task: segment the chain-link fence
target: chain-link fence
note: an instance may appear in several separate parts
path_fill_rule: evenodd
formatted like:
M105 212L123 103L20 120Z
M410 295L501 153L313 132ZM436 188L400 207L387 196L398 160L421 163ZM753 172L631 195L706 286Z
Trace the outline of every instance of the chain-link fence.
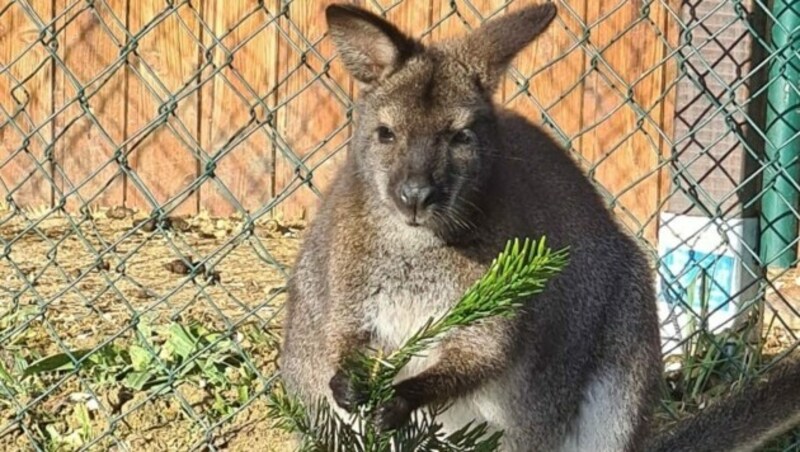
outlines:
M322 12L329 1L0 0L0 367L0 449L85 449L136 450L282 448L283 435L271 427L264 396L275 379L283 285L307 219L341 158L350 131L352 99L358 90L342 69L326 36ZM658 269L666 367L663 419L686 415L774 363L798 344L800 277L796 270L800 120L797 116L800 9L789 0L556 0L560 13L551 29L517 59L497 100L545 124L583 165L621 221L651 250ZM427 43L459 35L526 2L519 0L362 0L360 4L381 13ZM774 447L791 450L792 437Z

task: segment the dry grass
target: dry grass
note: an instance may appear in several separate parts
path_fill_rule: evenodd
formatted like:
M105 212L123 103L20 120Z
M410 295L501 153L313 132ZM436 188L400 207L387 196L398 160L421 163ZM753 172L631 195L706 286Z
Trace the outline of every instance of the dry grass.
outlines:
M234 219L217 220L202 216L174 221L169 231L155 230L136 214L119 209L94 213L93 218L81 223L61 217L43 219L28 231L31 221L11 221L0 224L0 237L10 245L10 255L0 261L0 362L11 374L17 360L29 365L37 359L70 350L92 349L109 342L123 350L136 341L136 323L140 317L155 325L199 323L208 329L233 332L259 377L252 385L252 394L262 390L275 369L276 341L248 341L248 331L259 330L279 335L281 294L285 279L283 267L290 266L298 246L300 227L279 227L273 222L255 225L250 236L240 233L244 222ZM214 393L194 382L179 382L168 396L156 397L146 392L130 393L114 383L98 382L85 373L53 372L26 378L25 390L15 394L16 404L0 404L0 450L39 448L69 449L81 442L101 438L96 448L143 450L175 450L201 444L207 431L213 432L215 445L233 450L262 449L281 450L283 435L270 429L264 396L256 396L228 423L208 430L222 416L214 412ZM206 270L193 279L176 261L182 255L198 262L207 259ZM88 407L91 432L76 440L74 433L86 427L79 421L81 406ZM110 418L118 419L108 435Z

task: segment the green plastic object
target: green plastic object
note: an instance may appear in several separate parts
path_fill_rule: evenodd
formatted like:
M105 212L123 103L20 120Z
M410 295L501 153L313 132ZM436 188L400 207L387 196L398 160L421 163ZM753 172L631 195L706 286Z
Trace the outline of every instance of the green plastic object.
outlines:
M771 10L776 20L771 29L771 41L776 51L770 66L766 122L766 136L765 155L767 163L763 176L764 195L762 199L760 248L763 265L771 267L786 268L795 265L797 254L798 220L798 201L800 197L800 116L800 98L798 94L800 79L800 12L800 2L789 0L775 0Z

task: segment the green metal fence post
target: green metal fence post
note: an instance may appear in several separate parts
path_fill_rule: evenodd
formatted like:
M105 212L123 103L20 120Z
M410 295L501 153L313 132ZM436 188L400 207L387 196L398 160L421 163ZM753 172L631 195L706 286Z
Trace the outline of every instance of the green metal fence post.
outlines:
M763 174L764 195L762 199L761 220L761 258L765 265L786 268L794 264L797 256L795 242L798 230L798 220L796 214L800 194L795 187L800 178L800 100L798 93L800 78L800 3L793 0L774 0L772 11L776 21L771 30L772 44L779 52L771 63L766 118L767 141L765 147L765 154L768 165Z

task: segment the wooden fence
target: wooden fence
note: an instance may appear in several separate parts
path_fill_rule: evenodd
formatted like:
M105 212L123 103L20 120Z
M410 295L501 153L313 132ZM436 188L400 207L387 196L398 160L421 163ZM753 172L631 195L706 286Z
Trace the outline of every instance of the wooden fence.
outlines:
M232 198L251 211L279 199L273 213L295 219L311 214L343 153L336 154L350 132L346 99L356 88L337 59L327 65L335 53L325 34L323 11L329 1L225 0L175 1L99 0L1 0L0 5L0 197L21 206L55 205L63 198L70 210L86 203L149 209L182 193L177 213L192 213L205 209L216 215L230 215L237 207ZM676 68L668 48L678 38L669 2L605 0L558 0L559 18L545 35L521 55L497 100L555 128L594 178L606 189L612 206L632 228L653 239L669 181L662 167L670 150ZM528 1L465 0L356 1L376 11L381 2L388 18L426 42L461 35L487 17L520 7ZM214 179L197 178L209 172L208 160L219 155L213 169Z

